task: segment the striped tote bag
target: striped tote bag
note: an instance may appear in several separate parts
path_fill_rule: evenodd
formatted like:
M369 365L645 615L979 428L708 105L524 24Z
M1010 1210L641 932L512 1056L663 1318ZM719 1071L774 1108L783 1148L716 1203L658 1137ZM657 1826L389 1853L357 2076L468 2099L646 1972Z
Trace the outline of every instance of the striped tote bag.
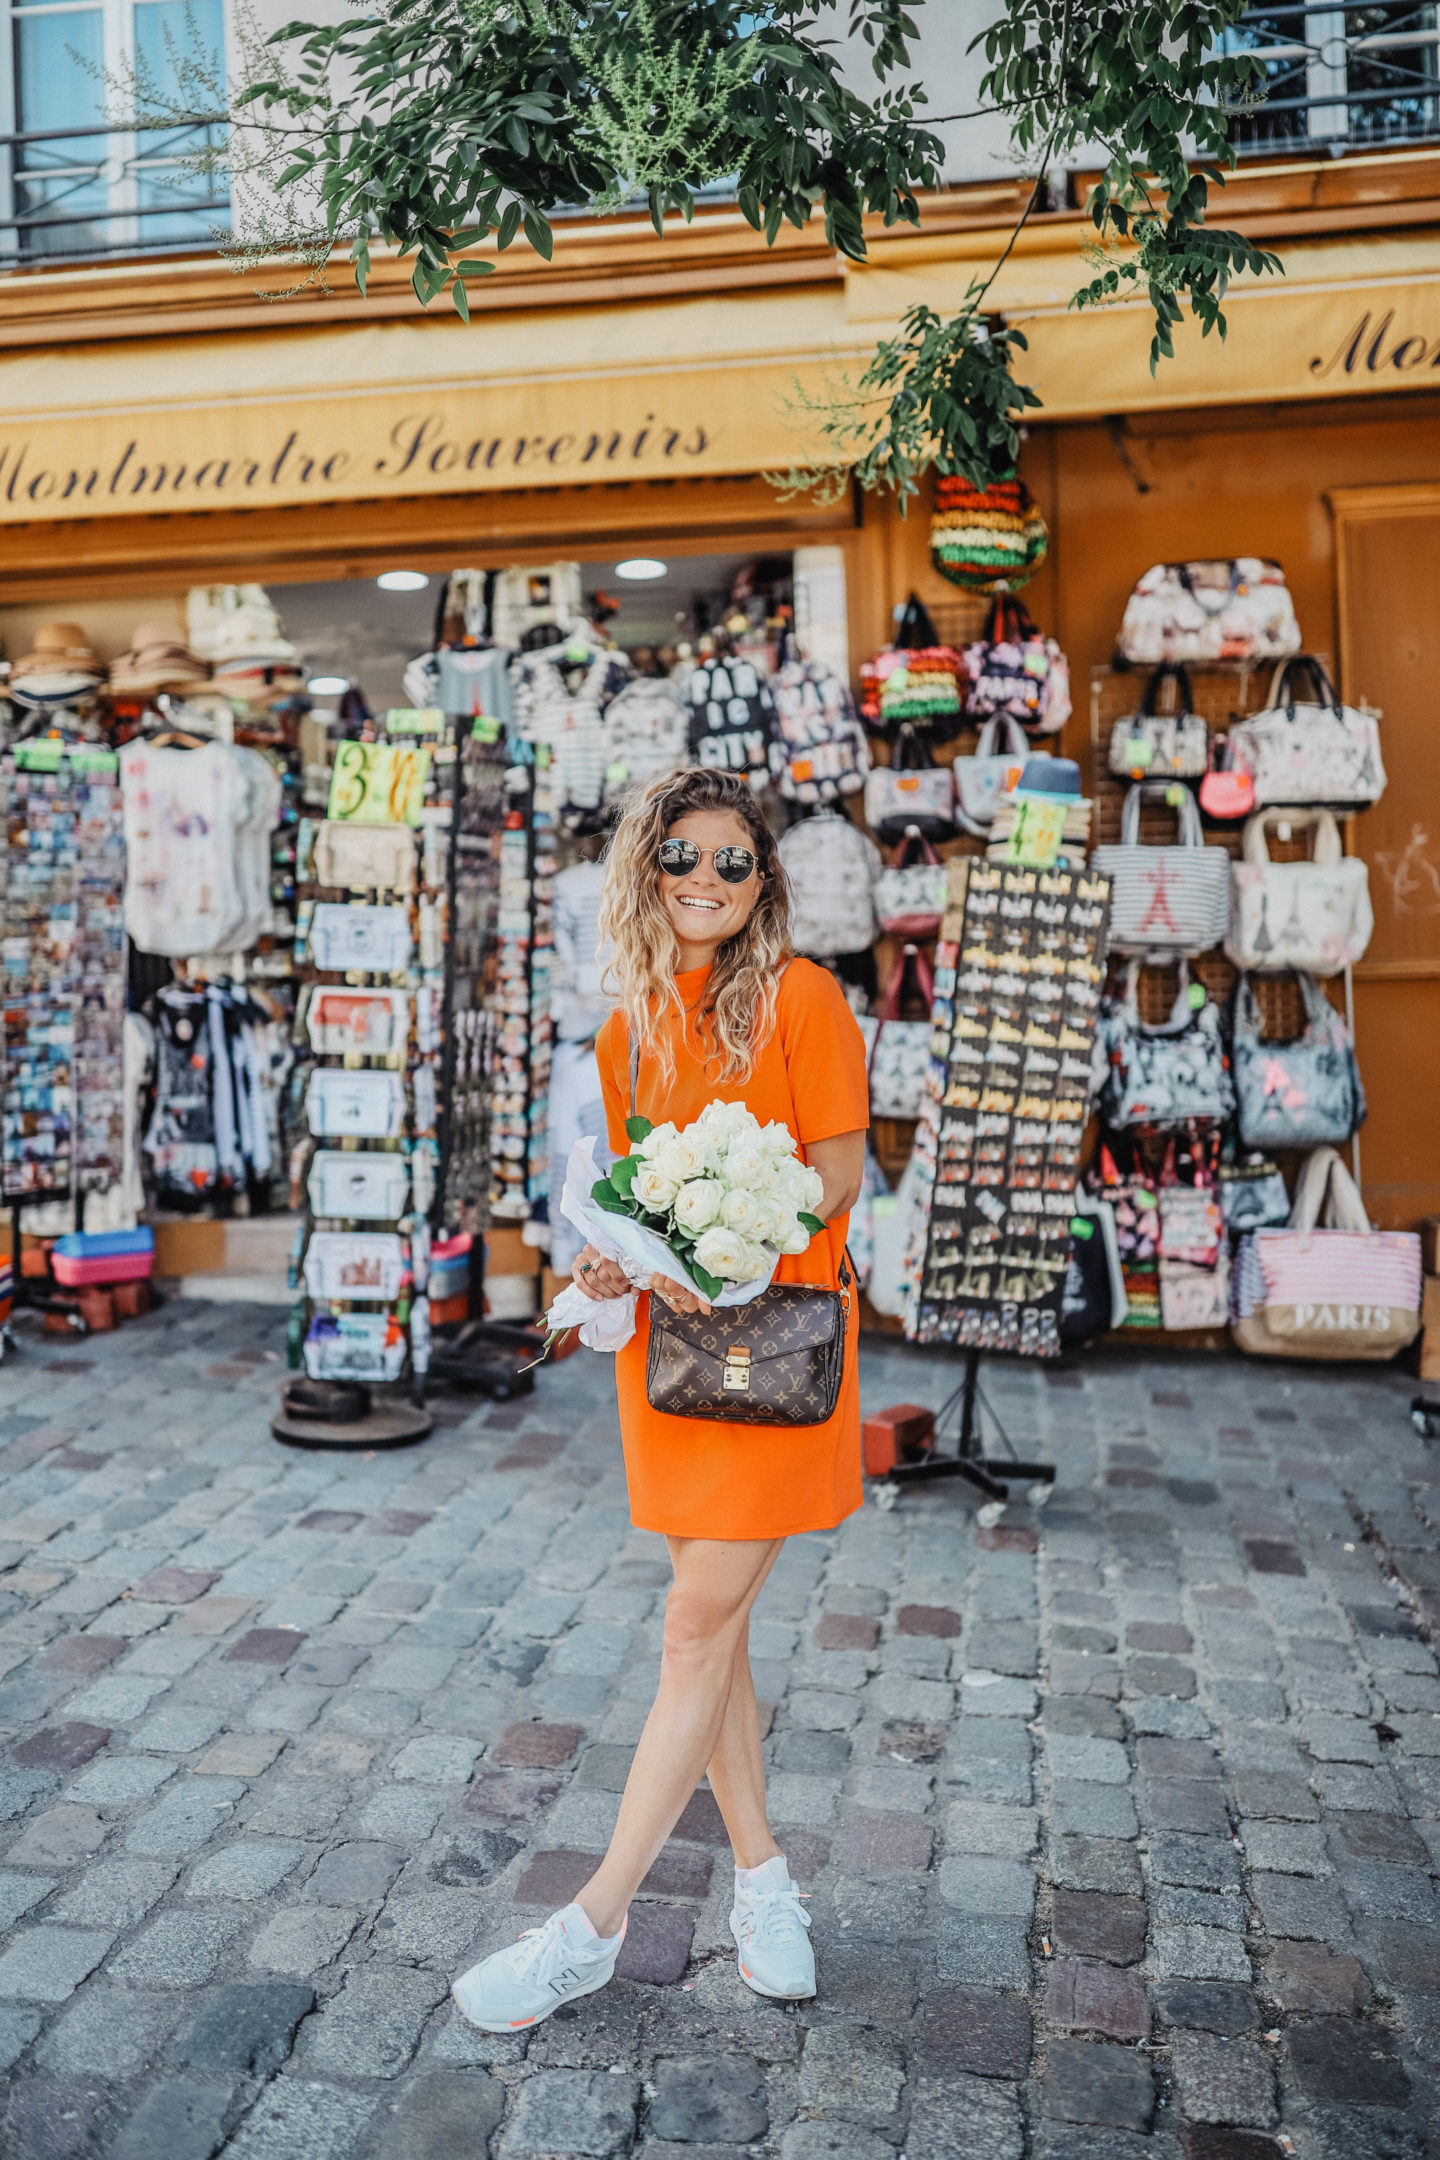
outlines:
M1241 1271L1264 1297L1233 1328L1238 1346L1252 1353L1329 1361L1389 1359L1415 1339L1421 1324L1422 1268L1420 1238L1413 1232L1378 1232L1371 1227L1358 1190L1335 1149L1317 1148L1307 1159L1298 1184L1289 1228L1252 1233L1253 1260ZM1323 1206L1328 1227L1317 1227Z

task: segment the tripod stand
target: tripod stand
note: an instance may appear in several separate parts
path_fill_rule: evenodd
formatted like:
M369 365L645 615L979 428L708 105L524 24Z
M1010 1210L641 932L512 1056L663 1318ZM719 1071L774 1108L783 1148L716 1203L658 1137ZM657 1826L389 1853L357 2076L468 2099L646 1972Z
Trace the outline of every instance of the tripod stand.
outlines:
M972 1346L965 1351L965 1367L961 1380L936 1415L936 1439L944 1436L946 1423L959 1405L959 1424L954 1455L932 1455L921 1461L897 1465L886 1474L889 1481L902 1485L949 1477L961 1476L990 1498L1006 1502L1009 1484L1027 1481L1052 1485L1056 1474L1053 1465L1019 1459L997 1414L979 1384L981 1349ZM999 1458L985 1456L980 1412L987 1413L1007 1456Z

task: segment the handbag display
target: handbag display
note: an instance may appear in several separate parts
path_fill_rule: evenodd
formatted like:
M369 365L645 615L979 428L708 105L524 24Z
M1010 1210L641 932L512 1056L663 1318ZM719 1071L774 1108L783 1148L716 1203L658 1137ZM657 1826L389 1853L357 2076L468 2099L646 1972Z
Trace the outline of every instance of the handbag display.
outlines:
M880 692L879 707L881 724L887 728L906 722L939 739L949 739L958 731L963 711L959 655L944 645L908 650L897 656L898 664L887 671Z
M949 581L975 592L994 593L999 585L1017 588L1032 576L1046 556L1049 535L1043 517L1026 484L1017 478L992 482L982 489L960 474L938 476L930 534L931 560L936 570Z
M1210 741L1208 766L1198 791L1200 807L1209 816L1216 819L1232 819L1249 815L1255 804L1254 780L1238 759L1228 735L1216 735Z
M824 809L788 828L777 847L790 891L792 942L797 953L821 959L869 950L878 933L875 894L884 859L872 839L841 812Z
M1234 662L1283 657L1299 650L1302 639L1281 565L1258 557L1156 564L1138 580L1127 602L1118 640L1120 658L1132 665L1154 666L1167 662Z
M919 989L928 1009L934 998L933 974L926 956L916 945L907 943L897 958L889 980L878 1001L874 1017L860 1022L867 1039L871 1118L918 1119L927 1095L932 1056L932 1026L929 1018L922 1022L905 1022L898 1019L906 970L913 964Z
M1298 974L1307 1020L1299 1038L1289 1042L1261 1039L1259 1012L1248 976L1241 974L1236 981L1232 1025L1232 1053L1240 1145L1264 1150L1332 1146L1349 1139L1365 1120L1365 1099L1358 1066L1346 1023L1306 974Z
M780 795L805 804L831 802L862 789L871 764L869 749L848 690L832 671L813 661L788 660L771 682L783 761L779 781Z
M904 940L927 940L937 935L946 905L948 873L917 826L911 826L897 847L894 863L882 870L875 888L875 908L883 934ZM918 845L924 860L913 865L906 860L913 846Z
M1310 655L1298 655L1275 669L1265 710L1232 726L1231 739L1235 754L1252 776L1257 806L1314 804L1352 810L1373 806L1387 786L1375 715L1343 705L1321 661ZM1311 690L1311 700L1296 699L1297 686Z
M1151 1025L1140 1020L1137 993L1140 962L1130 961L1122 995L1103 1007L1096 1035L1096 1067L1104 1066L1099 1098L1101 1113L1114 1131L1137 1126L1221 1122L1230 1115L1236 1102L1218 1009L1208 999L1197 1011L1191 1007L1188 968L1181 962L1179 988L1169 1021Z
M1137 781L1148 779L1199 779L1206 771L1209 758L1208 730L1202 717L1194 711L1188 674L1183 666L1167 662L1151 674L1137 711L1114 724L1109 742L1108 767L1112 776ZM1179 709L1171 716L1157 711L1158 694L1163 682L1174 679Z
M1222 943L1229 923L1230 859L1223 849L1206 845L1193 793L1177 783L1140 783L1127 790L1119 843L1103 845L1094 850L1093 868L1111 880L1110 949L1123 954L1173 953L1197 955ZM1167 847L1144 846L1138 837L1142 801L1163 801L1177 812L1180 844Z
M396 973L408 965L413 947L408 910L402 906L369 906L319 901L315 906L309 930L309 956L317 969L327 972L365 971L375 973Z
M387 1070L350 1071L327 1066L311 1073L304 1102L309 1132L321 1138L340 1137L397 1138L404 1130L406 1103L404 1084L399 1073Z
M875 766L865 784L865 819L882 843L889 845L902 840L908 827L915 826L930 841L954 837L954 781L950 766L936 767L927 748L907 722L898 732L889 766Z
M413 892L416 881L416 849L414 832L409 825L370 825L327 820L319 825L314 844L313 876L321 886L353 890L379 889L403 893Z
M966 832L988 839L998 804L1017 786L1029 757L1029 745L1022 726L1012 718L992 717L982 725L973 755L957 757L952 765L957 821ZM1007 748L1002 754L996 751L1002 728Z
M1388 1359L1412 1342L1421 1328L1422 1267L1420 1238L1412 1232L1377 1232L1371 1227L1358 1189L1335 1150L1325 1147L1310 1155L1302 1171L1287 1229L1256 1231L1245 1242L1233 1337L1240 1348L1256 1355L1301 1357L1315 1360ZM1317 1228L1323 1203L1327 1228Z
M345 1220L397 1220L404 1212L410 1177L406 1158L397 1152L358 1152L317 1150L310 1167L306 1190L315 1216Z
M983 637L965 648L964 662L969 681L964 708L971 719L1011 719L1035 734L1057 733L1071 713L1068 664L1056 641L1043 635L1013 592L1005 591L996 595Z
M1161 1255L1158 1268L1161 1324L1166 1331L1179 1332L1225 1327L1229 1318L1230 1262L1228 1248L1222 1248L1212 1264L1197 1264Z
M1251 818L1245 827L1242 859L1233 865L1230 925L1225 942L1226 955L1238 969L1252 971L1296 970L1323 977L1338 972L1363 957L1373 929L1367 865L1357 857L1344 857L1337 823L1331 811L1266 810ZM1310 861L1278 863L1269 859L1266 828L1281 821L1315 833Z
M859 670L860 688L859 716L868 727L879 728L886 724L881 709L882 691L891 673L904 665L912 652L925 648L939 648L940 641L928 610L912 590L903 608L896 609L896 624L892 643L862 662Z
M676 1313L651 1298L645 1394L650 1408L665 1414L751 1425L801 1427L825 1423L835 1412L841 1387L852 1281L848 1262L842 1261L839 1292L798 1284L773 1284L750 1302L705 1313Z

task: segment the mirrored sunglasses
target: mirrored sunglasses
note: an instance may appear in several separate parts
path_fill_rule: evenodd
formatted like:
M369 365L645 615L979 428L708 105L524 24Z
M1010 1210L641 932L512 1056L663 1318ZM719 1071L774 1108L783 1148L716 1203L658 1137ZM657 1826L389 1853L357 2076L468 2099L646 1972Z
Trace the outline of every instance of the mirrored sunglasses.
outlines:
M718 876L727 883L738 884L746 882L758 866L758 858L754 852L742 846L727 845L716 849L703 848L686 839L668 839L659 844L657 857L661 870L671 876L683 876L695 871L703 856L709 855Z

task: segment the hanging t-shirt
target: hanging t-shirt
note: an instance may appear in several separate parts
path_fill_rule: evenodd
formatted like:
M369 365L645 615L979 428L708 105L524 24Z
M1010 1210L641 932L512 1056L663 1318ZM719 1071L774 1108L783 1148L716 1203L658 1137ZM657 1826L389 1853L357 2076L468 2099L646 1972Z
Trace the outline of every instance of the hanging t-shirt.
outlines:
M599 808L602 800L607 757L603 712L629 673L623 656L597 650L582 670L564 668L562 654L541 653L522 657L518 665L514 691L522 736L550 752L550 787L563 824L574 830Z
M600 863L580 862L557 874L554 889L554 957L551 974L551 1016L558 1041L580 1041L593 1037L615 1003L615 988L605 988L605 971L612 951L608 944L601 950L599 912L606 871Z
M246 916L236 866L236 830L246 806L245 791L233 750L217 742L188 750L135 741L120 752L127 859L125 926L139 950L174 957L229 951Z

